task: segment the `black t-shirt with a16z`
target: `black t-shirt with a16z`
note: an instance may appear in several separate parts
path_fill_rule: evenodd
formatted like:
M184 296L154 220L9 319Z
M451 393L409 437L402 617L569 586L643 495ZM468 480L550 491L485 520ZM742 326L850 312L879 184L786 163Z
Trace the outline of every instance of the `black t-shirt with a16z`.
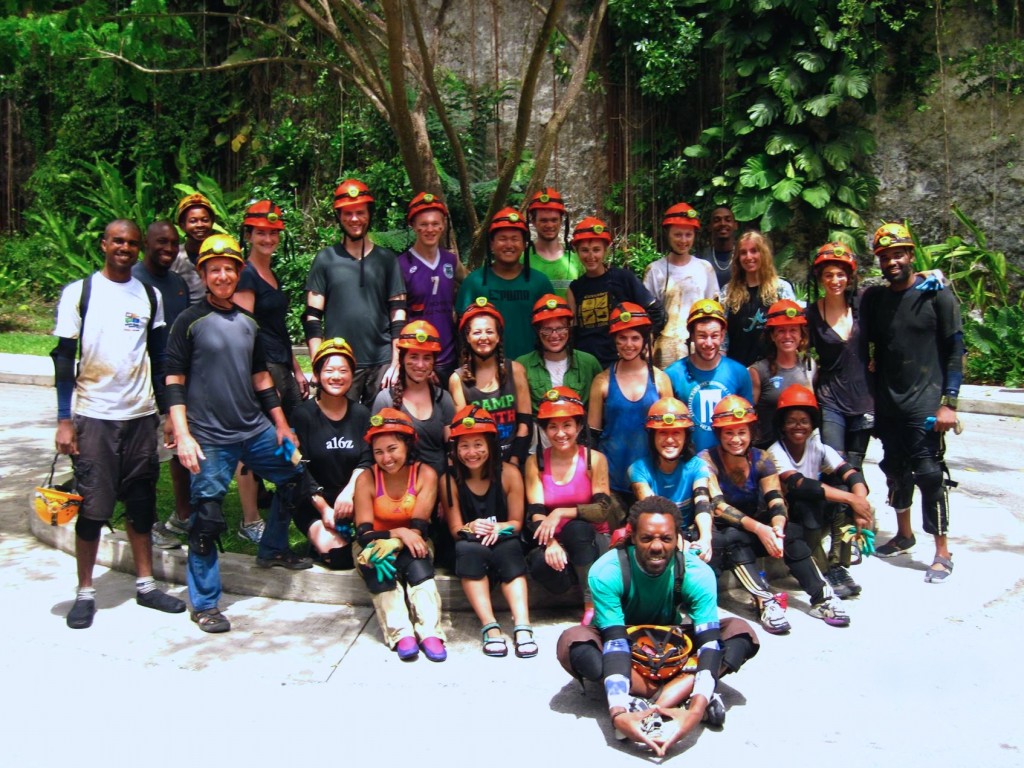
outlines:
M303 457L309 461L308 469L317 483L324 487L324 498L332 504L338 494L350 481L352 473L358 468L368 468L372 462L370 449L363 436L369 427L370 412L364 405L349 401L345 416L341 420L333 421L322 412L315 400L308 400L303 402L292 412L291 423L299 438Z

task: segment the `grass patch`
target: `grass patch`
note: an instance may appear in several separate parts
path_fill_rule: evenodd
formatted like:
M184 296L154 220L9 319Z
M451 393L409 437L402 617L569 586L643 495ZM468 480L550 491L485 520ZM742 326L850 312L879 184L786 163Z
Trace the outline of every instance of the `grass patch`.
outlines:
M257 553L257 545L241 539L236 533L242 518L241 504L238 496L236 484L233 480L223 503L223 508L227 529L220 539L225 551L253 556ZM166 521L174 512L174 498L169 469L163 464L157 487L157 515L160 521ZM289 530L289 540L290 546L300 552L304 552L308 539L291 524ZM123 506L119 503L115 509L114 527L119 530L124 530L126 521L123 515ZM261 516L266 519L269 512L263 509ZM271 490L274 484L266 483Z
M19 332L30 334L49 335L54 328L55 314L55 307L54 303L38 299L27 301L16 301L8 297L0 297L0 333Z
M55 346L56 340L54 336L22 332L5 332L0 335L0 353L19 354L41 356L48 356Z

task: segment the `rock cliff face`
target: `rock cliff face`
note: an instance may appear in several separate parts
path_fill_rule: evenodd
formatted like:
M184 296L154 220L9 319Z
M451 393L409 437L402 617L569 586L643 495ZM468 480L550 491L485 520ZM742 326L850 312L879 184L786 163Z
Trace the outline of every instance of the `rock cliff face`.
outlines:
M463 10L449 16L443 38L445 43L439 54L441 64L473 83L480 84L521 80L537 33L543 21L542 13L528 3L492 0L458 4ZM558 189L566 200L571 223L594 213L607 188L604 99L602 94L584 90L562 128L545 183ZM526 148L534 146L567 87L567 81L558 80L550 54L543 64L533 105L531 137ZM517 100L511 100L499 106L499 126L490 136L488 155L506 151L517 117ZM582 37L590 9L589 4L569 1L560 28L578 39ZM576 52L567 46L566 55L573 61Z
M1024 148L1020 133L1024 118L1024 98L996 92L963 100L965 85L947 68L943 78L936 74L931 85L935 91L918 101L908 99L872 117L869 123L877 138L877 151L871 164L882 184L874 207L865 217L870 229L883 219L908 218L924 240L940 241L962 228L948 210L954 202L987 233L990 248L1004 251L1016 265L1024 265L1024 219L1019 212L1024 182ZM953 56L966 48L992 42L988 22L979 25L979 16L968 16L962 8L957 15L948 15L940 42L944 55Z
M923 240L935 242L960 231L948 207L955 202L988 233L990 247L1005 251L1014 263L1024 267L1024 216L1020 215L1024 178L1024 144L1019 130L1024 121L1024 98L997 93L981 98L961 99L965 87L947 67L944 80L934 77L932 94L890 105L867 120L877 139L877 151L870 164L882 184L874 207L864 214L869 235L882 220L909 219ZM492 0L486 3L468 3L462 13L450 16L444 34L443 65L479 82L519 80L542 16L535 9L507 0ZM604 93L585 91L562 130L547 182L565 195L573 223L586 214L600 213L608 187L608 132ZM966 47L990 43L990 16L983 23L963 9L947 14L941 42L944 55L951 56ZM545 62L534 105L532 136L537 137L567 85L556 79L550 57ZM499 107L500 125L490 142L489 153L506 148L518 107L512 100ZM563 28L580 36L586 16L585 4L569 1Z

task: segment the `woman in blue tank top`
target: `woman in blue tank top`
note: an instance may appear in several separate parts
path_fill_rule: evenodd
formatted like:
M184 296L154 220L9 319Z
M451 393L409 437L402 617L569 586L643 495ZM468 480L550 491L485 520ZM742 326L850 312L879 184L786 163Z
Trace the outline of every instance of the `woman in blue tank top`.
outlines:
M650 334L652 322L645 309L636 304L625 302L616 306L611 313L609 330L615 342L618 359L611 367L595 377L591 390L588 417L589 426L596 436L598 448L608 459L611 490L619 497L623 509L628 509L634 500L627 472L631 463L647 453L647 440L645 427L648 410L659 398L672 396L671 382L665 374L650 363L652 345Z

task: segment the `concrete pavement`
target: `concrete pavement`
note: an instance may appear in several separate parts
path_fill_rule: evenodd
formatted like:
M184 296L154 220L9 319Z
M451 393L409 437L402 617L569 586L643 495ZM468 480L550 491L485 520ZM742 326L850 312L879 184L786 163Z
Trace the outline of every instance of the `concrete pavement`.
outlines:
M164 615L135 606L132 576L97 568L98 613L92 629L75 632L63 624L76 581L73 557L40 544L27 530L27 494L45 473L52 455L53 390L35 386L0 386L0 599L4 620L1 672L6 765L50 766L65 758L96 765L135 754L149 766L195 760L262 765L318 759L393 765L413 760L429 766L471 761L500 766L560 761L631 765L650 758L611 739L601 690L583 692L558 666L552 654L557 636L575 617L575 610L534 614L541 654L533 660L484 658L479 649L477 621L466 612L446 612L450 657L445 664L401 663L385 647L368 608L228 595L224 602L235 629L227 635L205 636L183 615ZM1024 427L1019 419L965 414L965 434L950 440L949 462L961 486L951 495L955 573L945 585L925 585L921 579L932 549L920 535L916 555L890 561L868 560L852 572L865 589L862 598L846 603L854 623L843 630L806 617L806 603L790 580L790 637L762 636L762 651L740 674L722 681L729 717L722 733L699 729L669 757L676 762L810 760L857 766L922 764L1020 766L1024 741L1018 721L1024 683L1012 631L1024 625L1024 493L1021 489ZM866 471L884 535L893 529L873 442ZM726 606L751 619L741 604L727 600Z

